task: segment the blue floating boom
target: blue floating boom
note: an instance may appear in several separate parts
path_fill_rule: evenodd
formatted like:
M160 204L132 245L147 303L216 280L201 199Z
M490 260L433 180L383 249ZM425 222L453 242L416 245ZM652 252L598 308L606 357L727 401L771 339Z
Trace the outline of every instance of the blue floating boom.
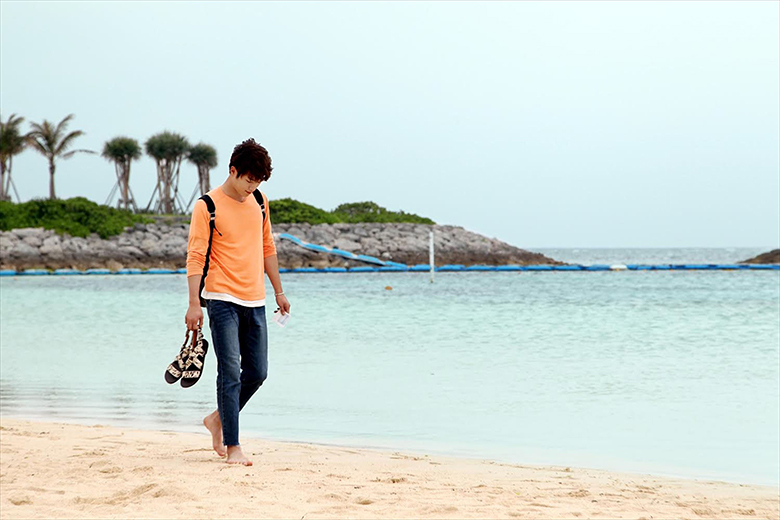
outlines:
M67 275L78 275L82 274L82 272L78 270L66 268L61 268L63 269L57 269L51 274L56 275L64 276Z
M524 270L527 271L551 271L553 270L553 266L547 265L527 265L529 266L524 266Z
M115 272L115 274L120 275L127 275L142 274L143 270L136 268L124 268Z
M523 266L515 265L501 265L496 267L496 271L521 271L523 270Z
M449 264L438 267L436 271L446 272L453 272L462 271L466 270L466 266L459 264Z
M91 269L87 269L87 270L83 272L83 274L90 275L107 275L112 273L109 269L99 268L93 268Z
M357 255L356 259L364 262L382 266L386 264L383 261L371 256L360 254L362 255Z
M142 274L175 274L175 271L170 269L158 268L152 268L142 272L144 273Z
M282 239L285 239L290 241L299 245L303 245L304 242L297 237L294 236L286 233L282 233L278 236Z
M409 270L408 266L404 264L396 262L387 262L375 257L361 254L357 254L337 248L329 248L324 246L305 242L299 238L287 233L281 233L278 238L290 241L299 246L308 250L329 254L352 260L358 261L377 266L396 268L393 270Z
M609 265L603 264L596 264L592 265L584 266L584 270L589 271L607 271L611 270Z
M321 272L318 268L308 267L298 267L300 268L295 268L290 272L297 273L314 273Z
M349 272L378 272L378 268L374 267L364 266L360 266L356 267L349 268Z
M348 270L344 267L326 267L321 270L322 272L327 273L344 273Z
M405 272L409 269L405 266L399 266L395 265L393 266L389 266L385 265L387 266L382 266L377 269L378 271L383 272Z
M27 276L38 276L49 275L50 273L48 270L44 269L28 269L23 271L19 274Z
M332 254L346 258L351 259L356 259L357 255L351 252L345 251L337 248L333 248L330 252Z
M320 252L329 253L333 252L331 250L323 246L314 244L306 243L305 243L301 246L309 250Z
M418 265L411 266L409 267L409 271L416 272L426 272L430 271L430 265L428 264L416 264Z
M14 276L18 273L14 270L9 270L5 269L7 270L0 270L0 276Z
M556 271L579 271L583 270L583 266L579 265L555 265L557 266L553 266L553 270Z

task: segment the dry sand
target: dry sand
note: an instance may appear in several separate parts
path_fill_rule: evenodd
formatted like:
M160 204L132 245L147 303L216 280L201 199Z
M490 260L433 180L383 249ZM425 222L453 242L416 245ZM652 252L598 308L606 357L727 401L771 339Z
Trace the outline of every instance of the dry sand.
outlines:
M244 449L256 462L252 467L228 466L210 449L210 437L204 434L128 430L111 427L32 422L2 418L0 422L0 518L403 518L780 518L778 488L654 477L565 467L533 467L478 460L406 455L399 453L258 440L244 440Z

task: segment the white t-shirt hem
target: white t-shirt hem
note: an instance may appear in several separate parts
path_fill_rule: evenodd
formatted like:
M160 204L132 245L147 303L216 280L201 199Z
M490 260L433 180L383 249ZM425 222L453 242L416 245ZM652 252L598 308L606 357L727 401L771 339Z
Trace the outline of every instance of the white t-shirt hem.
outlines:
M261 307L265 306L265 299L250 301L243 300L235 297L235 296L225 293L219 293L206 291L204 287L201 293L202 298L209 300L217 300L229 302L246 307Z

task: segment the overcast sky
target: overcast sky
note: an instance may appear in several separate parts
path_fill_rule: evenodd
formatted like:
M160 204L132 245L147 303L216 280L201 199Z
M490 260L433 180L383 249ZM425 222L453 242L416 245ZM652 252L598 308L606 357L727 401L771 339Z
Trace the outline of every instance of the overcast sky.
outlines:
M58 120L74 112L73 128L86 131L76 146L101 151L105 141L121 134L143 141L166 128L218 148L219 164L210 177L214 186L224 179L232 146L251 135L268 148L276 169L264 189L271 198L292 197L329 210L343 202L372 200L390 209L402 209L499 238L521 247L780 246L780 125L779 4L775 2L481 2L309 3L211 2L1 2L0 105L3 121L14 112L29 121ZM116 180L112 165L99 156L80 155L57 163L56 183L59 197L85 196L102 204ZM14 160L13 177L23 200L48 196L48 172L45 158L29 149ZM147 204L155 183L154 163L147 156L133 164L130 184L140 205ZM189 196L196 184L196 167L184 165L180 190Z

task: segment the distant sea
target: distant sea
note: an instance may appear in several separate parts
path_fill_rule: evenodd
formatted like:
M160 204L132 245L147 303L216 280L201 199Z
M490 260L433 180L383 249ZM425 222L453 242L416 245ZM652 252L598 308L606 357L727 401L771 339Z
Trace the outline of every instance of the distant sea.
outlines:
M540 252L551 258L568 263L588 265L597 264L682 264L686 263L697 264L737 263L754 257L760 254L780 247L780 244L773 247L733 248L542 248L538 249L530 248L533 252Z
M270 377L242 414L242 436L379 448L493 459L524 464L549 464L774 485L780 485L780 271L674 272L438 273L432 285L426 273L288 274L282 277L293 307L291 323L284 330L269 322ZM191 390L165 384L162 374L184 340L183 316L186 309L186 280L183 275L0 277L0 412L2 416L156 429L202 431L199 420L214 408L215 357L210 352L203 379ZM539 251L559 260L577 263L732 263L762 252L767 249L547 249Z

